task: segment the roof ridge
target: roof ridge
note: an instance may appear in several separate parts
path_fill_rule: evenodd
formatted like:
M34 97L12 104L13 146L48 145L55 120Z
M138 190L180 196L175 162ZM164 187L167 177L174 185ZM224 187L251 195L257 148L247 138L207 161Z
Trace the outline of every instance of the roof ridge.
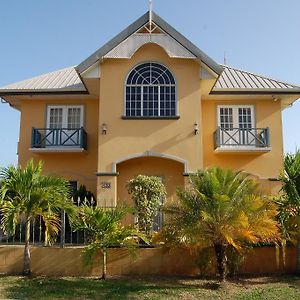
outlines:
M248 71L243 70L239 68L234 67L222 64L219 64L224 68L232 69L234 70L249 74L257 77L264 78L268 80L275 81L282 84L291 86L296 88L300 88L300 85L295 84L273 78L270 77L262 74L259 74Z

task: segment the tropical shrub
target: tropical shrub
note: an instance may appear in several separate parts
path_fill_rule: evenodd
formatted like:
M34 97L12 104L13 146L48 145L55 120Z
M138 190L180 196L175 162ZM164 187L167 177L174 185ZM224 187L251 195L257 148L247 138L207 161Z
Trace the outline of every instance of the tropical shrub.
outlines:
M232 247L240 252L248 243L269 242L275 241L279 238L278 227L275 218L277 214L277 207L272 199L265 197L261 197L258 193L257 185L254 180L238 171L234 171L229 169L211 168L204 171L199 171L194 175L190 176L191 188L183 189L178 189L177 193L179 202L167 205L165 211L168 215L168 219L160 236L168 247L176 247L180 246L187 247L196 251L210 247L214 249L217 268L221 280L225 280L227 271L227 255L228 249Z
M282 183L282 190L284 194L277 198L279 206L279 211L278 220L281 226L281 232L284 239L284 242L289 241L293 243L297 244L297 272L300 273L300 150L298 150L293 154L287 154L284 158L284 167L279 178Z
M111 247L124 247L130 250L133 250L137 248L139 244L139 239L141 239L148 244L148 240L132 226L123 226L120 222L126 212L125 210L113 209L108 210L100 207L92 207L85 205L78 208L77 217L73 219L73 228L76 230L85 230L88 237L88 246L85 247L83 251L83 257L85 265L90 265L94 260L99 250L101 250L103 255L102 274L101 279L106 279L107 273L107 263L108 249Z
M151 176L139 175L134 178L128 182L127 187L128 192L131 196L136 206L137 214L137 222L139 230L145 232L148 236L151 231L154 219L158 213L161 203L161 198L166 196L166 191L164 185L159 177Z
M60 226L60 215L61 209L65 210L71 215L74 207L70 200L69 187L68 182L63 179L57 177L42 175L43 163L40 161L36 166L31 159L25 168L11 166L7 168L3 168L0 173L1 183L0 194L1 206L0 210L1 216L1 227L5 234L12 235L15 233L17 225L21 223L25 224L24 268L23 273L28 276L31 272L30 265L30 249L29 245L30 235L30 224L36 217L41 217L45 226L45 244L51 244L54 240L58 233Z

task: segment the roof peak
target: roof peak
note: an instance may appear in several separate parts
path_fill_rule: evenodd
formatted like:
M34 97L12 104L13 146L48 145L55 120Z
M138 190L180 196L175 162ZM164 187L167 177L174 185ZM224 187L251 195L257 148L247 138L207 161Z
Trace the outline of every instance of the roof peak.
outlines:
M76 69L79 73L82 73L105 56L106 54L117 46L130 36L132 35L149 22L150 14L150 9L147 12L135 21L107 43L100 48L91 55L77 66ZM151 13L151 21L174 39L180 44L192 53L198 60L203 62L206 65L214 72L219 75L223 70L223 68L206 54L190 41L164 20L152 10Z

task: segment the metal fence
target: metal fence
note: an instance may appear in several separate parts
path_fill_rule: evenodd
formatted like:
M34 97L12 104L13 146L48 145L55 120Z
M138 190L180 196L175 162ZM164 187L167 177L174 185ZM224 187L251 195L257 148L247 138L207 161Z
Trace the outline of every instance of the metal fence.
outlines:
M87 242L87 238L86 234L84 230L79 230L75 232L72 228L69 221L68 215L62 211L61 216L61 227L59 233L55 242L55 244L60 244L63 248L66 244L75 245L73 244L82 245ZM45 242L45 224L40 216L31 222L30 227L30 243L36 245L43 245ZM24 244L25 240L25 224L19 224L15 230L15 234L11 236L5 235L0 228L0 244ZM91 206L95 206L96 202L92 197L90 200L86 199L81 199L79 196L75 201L72 197L73 204L79 207L84 204Z
M61 214L61 227L59 233L55 242L55 245L59 245L64 248L67 245L85 245L88 241L88 237L85 230L74 231L71 226L68 216L63 210ZM38 216L38 218L32 221L30 225L30 244L35 245L43 245L45 242L45 225L42 218ZM25 240L25 224L18 224L14 235L10 236L5 235L0 227L0 245L9 244L13 245L24 244ZM164 217L162 212L160 209L158 214L154 220L153 225L153 231L159 231L162 226ZM75 206L79 207L84 204L91 206L96 206L96 202L92 197L90 200L86 199L81 199L79 196L76 200L72 200ZM132 209L128 210L131 211L128 215L127 222L137 223L137 216ZM107 210L112 210L117 208L115 207L110 207L106 206L100 208Z

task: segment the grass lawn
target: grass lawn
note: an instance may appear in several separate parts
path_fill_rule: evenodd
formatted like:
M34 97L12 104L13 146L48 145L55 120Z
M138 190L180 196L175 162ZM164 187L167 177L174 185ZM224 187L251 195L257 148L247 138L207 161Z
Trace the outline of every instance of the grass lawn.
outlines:
M106 300L111 299L205 299L270 299L274 300L279 299L300 299L300 278L291 276L249 278L245 278L220 284L214 280L210 280L175 277L170 278L162 277L156 278L152 277L136 278L120 278L110 279L103 281L92 279L68 278L55 279L40 277L36 277L29 279L23 277L13 276L4 276L0 278L0 299L102 299Z

